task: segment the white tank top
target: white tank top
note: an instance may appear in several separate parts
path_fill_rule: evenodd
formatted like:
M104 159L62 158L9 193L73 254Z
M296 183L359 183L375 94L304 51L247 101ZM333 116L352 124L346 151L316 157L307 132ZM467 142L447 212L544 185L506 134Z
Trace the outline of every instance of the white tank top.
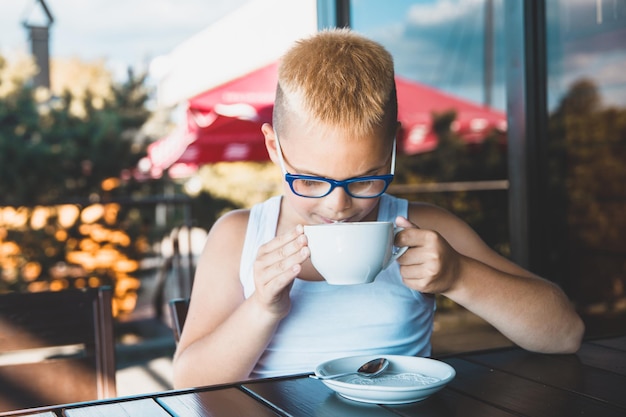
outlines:
M398 264L394 262L391 266L381 272L372 284L345 286L332 286L323 281L315 282L296 279L291 291L291 311L279 325L273 338L250 376L255 378L294 374L314 371L316 365L327 360L345 356L372 354L394 354L418 356L429 356L431 351L430 338L432 331L435 302L434 296L426 295L408 288L402 282ZM247 299L254 291L253 266L259 247L275 237L280 207L281 197L277 196L255 206L251 209L240 267L240 278ZM380 198L378 221L393 221L398 215L407 216L409 202L385 194Z

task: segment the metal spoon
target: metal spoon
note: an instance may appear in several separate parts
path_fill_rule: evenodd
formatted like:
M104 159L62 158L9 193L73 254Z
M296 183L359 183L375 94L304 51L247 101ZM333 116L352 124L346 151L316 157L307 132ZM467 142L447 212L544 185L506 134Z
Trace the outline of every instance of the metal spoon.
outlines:
M320 380L333 379L345 376L352 375L357 375L365 377L370 378L376 377L386 370L389 365L389 361L385 358L377 358L367 362L359 367L356 371L337 374L331 375L311 375L311 377Z

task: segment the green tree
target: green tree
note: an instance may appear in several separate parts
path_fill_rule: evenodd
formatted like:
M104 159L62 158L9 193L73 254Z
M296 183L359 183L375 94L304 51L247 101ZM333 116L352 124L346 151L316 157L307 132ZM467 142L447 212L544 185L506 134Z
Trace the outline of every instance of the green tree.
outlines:
M85 117L76 116L71 110L75 98L68 92L42 103L37 102L34 90L26 85L0 100L0 203L25 205L50 204L63 200L84 198L89 195L101 193L102 180L113 177L117 178L123 170L135 166L141 156L145 155L145 146L134 142L135 133L148 118L149 113L144 106L148 96L143 85L144 77L134 78L131 73L127 82L119 86L113 86L113 99L106 100L101 108L95 108L92 95L87 94L82 103L86 113Z
M32 88L28 82L9 78L3 72L6 62L0 59L0 291L31 291L110 284L115 290L115 310L122 313L132 310L139 282L135 275L140 259L152 250L150 243L155 234L154 206L133 204L130 198L156 194L167 179L141 182L135 181L132 172L140 158L144 156L147 143L151 138L143 138L138 132L151 114L146 107L149 92L145 86L145 77L130 73L126 82L111 85L110 93L102 97L88 91L79 98L68 91L51 98L49 92ZM14 88L3 88L10 81Z
M594 81L582 78L574 82L550 117L547 148L548 160L548 190L546 207L553 231L550 237L550 257L552 274L571 288L572 297L582 306L608 301L616 304L626 296L626 193L626 109L604 105L600 91Z

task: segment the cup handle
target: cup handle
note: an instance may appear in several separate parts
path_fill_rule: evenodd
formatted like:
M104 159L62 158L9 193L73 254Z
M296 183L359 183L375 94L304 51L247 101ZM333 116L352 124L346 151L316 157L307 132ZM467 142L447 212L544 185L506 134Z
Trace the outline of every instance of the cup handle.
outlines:
M386 268L393 262L396 260L405 253L408 248L408 246L399 247L393 246L394 251L393 251L389 261L385 267ZM405 230L403 229L405 228L401 227L394 226L394 238L400 231Z

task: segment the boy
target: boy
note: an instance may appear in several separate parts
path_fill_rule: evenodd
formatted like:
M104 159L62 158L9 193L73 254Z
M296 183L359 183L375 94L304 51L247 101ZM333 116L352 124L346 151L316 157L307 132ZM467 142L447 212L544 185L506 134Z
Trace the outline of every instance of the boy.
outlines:
M573 352L578 349L583 331L583 324L560 289L494 253L463 221L437 207L398 199L384 193L393 175L395 160L395 134L399 129L392 57L383 47L346 29L324 31L296 44L281 61L273 122L262 127L271 160L279 166L285 178L283 196L275 197L251 209L230 212L213 225L199 262L187 320L175 355L174 382L176 387L200 386L275 375L311 372L318 363L332 358L360 354L429 355L434 309L434 294L440 293L485 319L514 342L527 349L544 352ZM405 229L397 235L396 244L410 249L370 284L351 286L329 286L312 266L302 225L344 221L374 221L392 221Z

